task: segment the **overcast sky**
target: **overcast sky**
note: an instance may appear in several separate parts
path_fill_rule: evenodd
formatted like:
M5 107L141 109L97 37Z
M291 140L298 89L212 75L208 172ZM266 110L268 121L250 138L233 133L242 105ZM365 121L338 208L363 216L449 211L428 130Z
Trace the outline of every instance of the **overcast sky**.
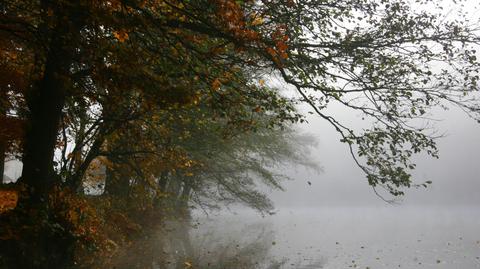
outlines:
M452 108L447 111L440 110L432 112L432 117L442 120L435 123L435 127L445 136L437 141L440 156L438 160L423 156L416 157L417 168L414 172L414 180L419 183L432 179L433 184L426 189L411 189L406 191L406 195L401 200L400 205L437 205L441 206L456 205L480 206L480 125L457 108ZM278 207L292 206L353 205L381 205L386 203L375 195L361 170L356 166L347 150L347 146L339 142L340 137L331 126L320 118L314 115L307 117L310 123L298 126L299 131L305 132L315 136L318 142L318 147L312 150L312 155L324 169L324 173L318 174L307 171L293 169L288 172L291 177L296 178L295 182L285 182L286 192L274 192L270 195ZM366 128L371 127L366 123L361 121L358 115L340 108L334 108L329 111L331 115L357 127ZM479 18L480 14L479 8L480 4L479 0L469 0L464 2L464 7L472 21L480 24ZM444 11L450 19L454 16L457 10L452 9L452 5L446 3ZM307 184L307 180L311 182L311 186Z
M428 189L408 189L400 204L409 205L427 204L432 205L480 205L480 125L457 109L452 109L445 112L435 113L435 117L442 120L436 123L436 128L446 135L437 141L440 154L439 160L420 155L415 160L418 166L414 173L414 179L419 182L432 179L433 183ZM298 126L299 131L306 132L313 135L318 140L318 146L312 149L312 157L322 166L324 171L320 174L300 169L292 169L287 173L296 180L284 184L287 190L283 192L274 192L271 197L278 207L290 206L361 205L369 204L376 205L386 204L377 197L368 185L364 174L354 163L347 150L347 146L339 141L339 137L333 128L316 116L309 116L309 123ZM356 115L339 110L335 113L351 122L362 122ZM311 181L312 185L308 185L307 181Z

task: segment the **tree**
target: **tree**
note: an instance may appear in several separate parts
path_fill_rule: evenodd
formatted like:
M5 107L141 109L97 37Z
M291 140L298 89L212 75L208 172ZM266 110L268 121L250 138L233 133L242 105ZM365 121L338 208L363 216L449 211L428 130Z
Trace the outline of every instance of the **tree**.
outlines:
M2 77L0 80L0 175L4 175L4 166L6 159L13 158L19 154L20 142L23 135L23 125L21 111L14 111L15 104L21 103L21 98L18 97L25 88L25 81L21 74L26 71L22 67L22 62L24 61L22 53L18 53L11 44L1 43L0 58L0 70Z
M368 176L370 184L384 186L394 194L400 194L398 187L411 185L407 171L411 165L407 160L411 153L425 149L435 155L434 143L419 128L407 128L405 120L422 116L424 109L442 100L451 101L471 111L477 109L470 102L454 99L456 93L468 92L476 87L476 54L469 46L478 40L463 22L442 22L438 15L421 11L416 13L405 1L395 0L382 2L347 0L333 3L318 1L238 2L230 1L196 2L162 1L158 3L142 2L112 2L108 4L93 4L87 1L76 4L22 1L4 5L3 32L20 49L26 49L38 58L37 70L32 71L34 78L25 96L28 107L26 136L23 153L24 170L22 179L33 190L41 192L52 179L53 154L63 107L73 98L91 98L92 106L103 93L109 96L115 92L135 92L140 87L142 92L163 102L168 99L171 89L175 89L175 96L182 93L180 81L185 80L201 89L205 84L217 85L228 69L259 70L276 70L287 83L294 85L303 97L302 101L310 103L319 115L332 124L343 135L343 140L350 145L357 144L358 153L367 157L367 165L359 164ZM364 135L356 133L322 111L328 102L338 102L350 108L359 110L377 121L375 127ZM453 69L436 72L427 63L442 60ZM189 73L177 74L168 69L170 63L186 67ZM204 72L199 68L206 64L218 69ZM442 51L435 51L431 43L442 45ZM360 95L365 98L365 103L353 103ZM400 145L411 144L411 150L401 150ZM184 96L192 96L193 91L187 91ZM370 143L386 139L384 143ZM36 33L43 30L42 38ZM159 50L160 44L168 49ZM356 23L356 16L363 19Z
M90 164L108 145L116 131L126 132L128 123L144 131L149 125L132 124L149 117L149 112L194 104L199 95L223 113L228 112L229 98L235 96L236 107L242 107L242 94L264 102L258 109L266 105L277 109L279 120L288 121L297 118L262 86L263 73L275 73L286 83L294 86L301 98L292 102L307 102L316 113L336 129L373 187L381 186L394 195L403 194L403 188L412 186L409 171L415 167L409 158L420 151L437 157L435 142L426 129L415 125L413 120L425 118L428 108L445 103L454 103L478 119L479 104L470 94L478 90L478 62L475 47L479 40L475 28L464 18L451 21L421 6L436 3L428 0L416 4L415 8L405 0L343 0L335 1L315 0L297 1L293 0L263 1L206 0L192 1L169 0L155 1L39 1L18 0L0 3L0 20L1 52L16 56L4 58L7 66L15 66L22 85L2 84L2 96L18 99L9 110L25 121L24 139L20 142L23 167L21 182L27 190L21 197L18 207L36 212L40 223L59 223L48 204L50 192L55 189L79 192L83 176ZM332 102L360 112L373 122L372 128L362 133L346 126L326 109ZM32 247L43 250L31 255L40 259L39 263L24 265L32 268L46 266L45 250L56 237L68 238L68 233L46 233ZM55 162L55 152L74 137L71 153L63 150L62 165ZM233 123L247 128L251 125L241 112ZM55 257L70 257L62 254L64 246L57 246ZM65 259L55 266L69 262ZM236 93L226 95L226 90Z
M204 208L217 208L220 204L241 203L257 210L262 213L266 213L273 209L273 205L268 198L257 186L264 185L271 189L282 190L282 181L290 179L277 171L281 166L299 166L318 171L320 166L311 160L308 152L314 143L311 137L304 135L297 134L291 125L285 125L281 127L265 128L265 122L268 112L259 112L255 118L257 122L255 131L237 133L233 137L225 138L222 129L212 123L207 124L208 128L189 127L191 138L177 143L182 146L196 165L176 174L181 178L183 194L179 197L182 201ZM198 143L199 138L203 143Z
M262 1L261 5L252 4L250 13L263 21L255 26L259 32L270 33L275 42L267 52L272 60L268 66L279 74L284 81L293 85L302 97L301 101L307 102L318 115L330 123L341 135L341 141L347 144L356 162L366 174L370 185L382 187L395 196L403 194L402 187L410 187L412 182L408 171L416 166L409 159L415 153L423 152L436 157L437 151L434 140L426 128L414 123L418 119L425 119L429 108L447 103L459 106L478 121L479 103L472 93L478 91L478 64L475 47L479 41L475 26L470 25L464 14L460 14L460 19L452 21L418 3L415 8L406 1L365 1L348 0L344 1L280 1L284 5L271 1ZM332 102L359 112L373 123L372 128L360 133L342 123L326 109ZM424 1L425 6L435 1Z
M151 193L146 196L163 195L168 192L175 197L174 201L182 204L188 201L191 192L195 191L194 184L199 191L214 174L219 178L224 177L226 173L217 173L213 167L230 166L230 176L245 174L248 170L256 173L270 185L279 188L276 178L265 166L272 166L278 163L290 161L312 167L315 166L299 153L308 146L301 141L304 137L296 136L288 123L294 122L299 116L288 99L277 95L275 91L265 88L262 93L251 92L247 86L241 93L225 84L222 90L223 101L221 107L208 95L200 95L194 103L175 108L152 110L140 117L125 124L107 138L107 145L95 155L108 159L104 193L124 199L129 189L136 185L144 185ZM262 211L267 210L269 205L264 196L257 204L244 198L244 201ZM242 192L233 193L243 187L230 188L232 195L238 199L240 193L247 197L249 192L256 193L252 186L246 186ZM257 160L252 154L260 155L262 160ZM244 179L249 181L252 176L245 175ZM211 183L221 186L221 180ZM248 156L241 157L242 153L250 152ZM229 181L227 176L223 182Z

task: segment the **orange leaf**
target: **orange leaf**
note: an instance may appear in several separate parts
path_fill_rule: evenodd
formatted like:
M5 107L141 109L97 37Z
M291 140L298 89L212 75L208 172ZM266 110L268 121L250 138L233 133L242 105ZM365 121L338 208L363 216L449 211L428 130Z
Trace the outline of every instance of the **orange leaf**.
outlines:
M122 42L126 41L129 37L128 33L126 33L128 32L124 30L121 30L113 32L114 37L120 42Z
M212 82L212 87L214 90L218 90L220 88L221 84L220 80L217 78Z
M0 190L0 214L7 211L15 208L17 204L18 200L18 195L17 191L11 190Z

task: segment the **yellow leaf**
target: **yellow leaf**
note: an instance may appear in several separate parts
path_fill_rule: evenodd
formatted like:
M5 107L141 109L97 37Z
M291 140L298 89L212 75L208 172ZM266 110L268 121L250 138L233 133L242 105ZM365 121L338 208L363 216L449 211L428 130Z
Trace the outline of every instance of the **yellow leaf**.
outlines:
M263 24L264 22L263 18L259 17L255 17L255 18L251 23L252 26L255 26Z

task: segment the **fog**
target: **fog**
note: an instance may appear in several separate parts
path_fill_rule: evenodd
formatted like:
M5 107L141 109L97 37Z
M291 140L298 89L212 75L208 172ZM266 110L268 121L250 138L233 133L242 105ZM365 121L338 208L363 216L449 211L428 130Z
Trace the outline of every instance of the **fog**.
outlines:
M255 234L255 230L248 233L244 231L256 223L258 232L258 225L263 225L264 229L270 229L274 237L265 237L261 240L257 238L251 241L259 243L267 241L271 244L264 260L282 262L282 268L413 268L478 268L480 264L479 255L480 243L478 207L460 207L453 211L440 208L406 208L366 207L337 207L301 208L282 210L276 215L260 219L246 212L235 215L224 214L204 220L200 229L193 231L193 241L198 240L209 231L222 235L215 243L222 245L237 245L240 240L246 241L247 235ZM210 259L215 260L215 255L209 255ZM212 244L206 244L203 248L207 248Z
M316 268L480 268L480 177L480 166L478 162L480 153L480 125L458 108L449 106L449 110L432 110L430 116L435 119L432 126L441 137L437 139L440 158L436 159L423 155L414 156L417 167L413 173L413 180L419 184L430 179L433 183L426 188L409 188L403 197L395 198L393 203L388 203L377 196L367 182L364 174L355 164L345 144L341 143L338 133L327 123L314 115L308 116L308 124L298 125L298 131L312 135L317 143L309 154L321 167L321 172L291 167L280 169L294 180L283 182L286 191L270 191L269 195L276 207L274 215L261 216L253 210L238 208L207 215L199 211L196 217L198 228L192 231L193 242L202 242L201 238L208 234L218 235L214 241L222 246L237 246L239 241L251 240L243 245L255 243L262 245L263 264L257 264L257 268ZM336 107L330 112L358 129L367 128L369 123L362 122L360 116ZM258 226L271 232L263 238L247 237L262 231ZM213 263L218 255L203 254L203 258ZM257 227L254 231L246 232L250 228ZM393 199L387 194L384 198Z
M346 145L340 142L339 134L326 122L314 115L307 116L308 123L295 126L299 132L314 136L317 145L311 149L310 156L321 168L321 172L292 167L279 168L279 172L286 173L292 180L283 181L284 192L265 189L276 208L271 214L262 215L251 209L234 206L218 211L208 212L198 209L194 213L190 235L193 253L190 257L183 257L180 234L186 231L174 231L180 226L175 224L157 237L150 238L141 244L157 246L159 240L165 240L165 235L170 236L170 249L161 251L172 260L162 257L168 263L161 265L153 264L153 268L209 268L294 268L298 269L343 268L480 268L480 144L480 125L456 107L450 107L449 111L432 111L430 116L436 119L433 127L443 136L437 140L440 158L436 159L421 155L415 157L416 168L413 173L414 182L421 183L430 179L433 183L428 188L408 189L405 196L396 198L393 203L388 203L377 196L367 182L364 173L355 165ZM334 107L328 112L359 129L368 128L368 122L362 122L360 115ZM19 163L9 162L6 167L6 176L17 179L20 174ZM144 252L137 255L127 255L118 262L128 267L128 259L146 259ZM309 111L308 107L300 107L304 112ZM383 198L390 199L395 198L387 195ZM152 255L159 255L157 249Z
M274 209L270 211L255 210L241 205L223 205L222 194L217 197L220 210L204 209L198 199L187 200L183 198L187 183L173 205L167 204L162 226L157 223L150 225L155 234L121 246L110 239L112 248L119 248L114 268L141 268L169 268L230 269L253 268L257 269L292 268L296 269L341 268L411 268L480 268L480 124L456 107L448 106L448 110L434 109L427 116L433 119L428 123L438 136L437 143L440 158L436 159L423 154L415 155L413 161L417 165L412 175L414 183L421 184L427 181L433 181L426 187L413 187L405 190L405 195L397 197L373 188L368 184L365 173L357 166L346 144L340 142L340 134L326 121L317 115L308 106L304 105L297 108L305 114L307 123L294 125L294 129L299 133L313 137L316 144L309 149L308 160L322 169L309 169L305 166L279 166L274 172L289 176L281 184L285 190L279 190L259 184L258 188L273 202ZM322 111L355 130L367 129L373 124L357 113L334 104ZM13 181L21 175L21 164L17 160L6 163L5 182ZM479 3L467 0L466 9L473 9ZM97 193L85 191L92 196L100 196L106 188L100 187ZM196 186L187 179L189 183L187 197ZM475 10L470 15L477 21L480 14ZM164 199L171 198L165 186ZM180 185L169 184L180 193ZM174 208L185 207L185 213ZM215 191L202 193L208 197ZM447 15L454 12L446 8ZM234 201L247 203L240 198ZM242 186L242 180L235 186ZM128 209L135 213L138 209ZM129 252L130 247L137 252ZM423 125L427 122L415 122ZM225 173L234 173L227 169ZM247 196L240 192L239 196Z
M406 191L406 196L396 199L400 205L418 206L423 205L452 206L457 205L476 206L480 205L480 177L480 167L478 163L480 152L480 125L457 108L452 107L447 111L436 111L433 117L437 120L434 126L442 137L437 140L440 158L436 159L421 155L414 158L417 166L413 173L413 178L418 184L427 180L432 180L433 184L426 188L411 189ZM332 127L313 115L309 117L309 124L299 126L299 130L313 135L318 143L316 148L312 149L311 156L323 167L323 172L318 174L311 171L297 170L293 169L286 172L297 180L285 182L286 192L271 192L272 199L278 207L312 207L330 205L344 205L348 206L369 205L381 205L386 203L377 197L368 185L364 174L355 164L345 144L339 142L339 136ZM348 115L343 118L353 123L361 120L353 115ZM306 181L312 182L310 186Z
M439 160L417 155L415 160L418 166L414 173L414 180L419 183L430 179L434 183L427 188L409 189L404 197L396 199L394 203L388 203L378 197L367 184L364 174L354 163L345 145L339 142L338 134L329 126L314 116L309 117L309 124L299 126L299 131L308 133L316 137L317 145L311 152L311 157L321 164L323 173L293 168L283 170L294 180L284 182L285 191L269 192L276 206L275 214L262 216L252 210L237 208L208 215L199 211L196 215L197 228L192 231L193 242L206 234L217 234L216 242L224 246L230 244L234 246L256 232L245 233L245 229L256 225L272 232L265 239L253 238L252 242L272 241L267 251L263 250L264 260L283 268L480 268L480 194L479 166L480 140L480 125L457 109L452 108L447 111L435 111L433 116L437 119L435 127L443 136L437 140L440 153ZM343 113L344 120L361 125L355 115ZM269 268L265 263L257 268ZM204 255L206 259L215 257Z
M438 108L430 112L427 116L433 120L420 122L421 125L427 124L432 130L436 136L442 136L436 141L440 155L439 160L423 155L418 155L413 158L418 167L412 173L414 182L421 184L429 179L434 183L426 189L422 188L417 189L413 188L406 191L406 196L394 198L395 204L402 206L437 206L441 207L460 206L480 206L480 125L459 108L447 104L447 110ZM305 105L299 108L306 113L308 123L297 126L298 131L312 135L317 142L317 147L312 150L311 156L323 169L323 173L289 168L283 171L296 180L284 183L286 192L271 192L270 196L278 208L291 207L345 206L385 206L385 201L376 196L372 189L367 183L365 176L349 154L347 145L339 142L340 136L330 124L315 114L307 114L314 111ZM465 12L472 23L480 23L480 13L478 1L474 0L461 1L457 5L453 5L454 1L445 0L438 2L442 3L445 19L455 19L458 11ZM362 119L362 115L335 104L329 107L326 114L331 115L341 122L357 130L367 129L371 126L369 122ZM387 194L385 199L394 199ZM281 87L289 87L285 85L277 85Z
M434 181L428 188L408 189L403 197L396 199L394 203L388 203L378 197L368 184L362 171L356 166L345 145L339 141L339 136L332 127L314 115L308 116L308 124L297 125L298 132L312 135L318 143L311 149L310 158L322 167L321 172L286 166L278 171L286 174L293 179L282 183L286 191L265 190L276 205L272 215L259 213L251 209L235 206L219 211L204 211L199 209L193 212L192 228L189 233L193 252L189 257L183 257L184 225L172 224L157 236L151 237L140 244L154 248L151 254L126 255L119 263L128 267L129 259L146 259L145 255L160 256L168 263L153 268L183 268L193 263L194 268L295 268L302 269L335 268L480 268L480 177L480 168L478 164L480 149L480 125L452 106L448 111L434 110L431 116L437 119L434 126L443 137L437 140L440 156L439 160L419 155L414 159L418 166L414 173L415 182ZM358 128L369 127L357 115L340 109L330 111ZM18 163L7 163L7 175L15 179L19 174ZM170 249L163 249L160 254L155 248L168 238Z

